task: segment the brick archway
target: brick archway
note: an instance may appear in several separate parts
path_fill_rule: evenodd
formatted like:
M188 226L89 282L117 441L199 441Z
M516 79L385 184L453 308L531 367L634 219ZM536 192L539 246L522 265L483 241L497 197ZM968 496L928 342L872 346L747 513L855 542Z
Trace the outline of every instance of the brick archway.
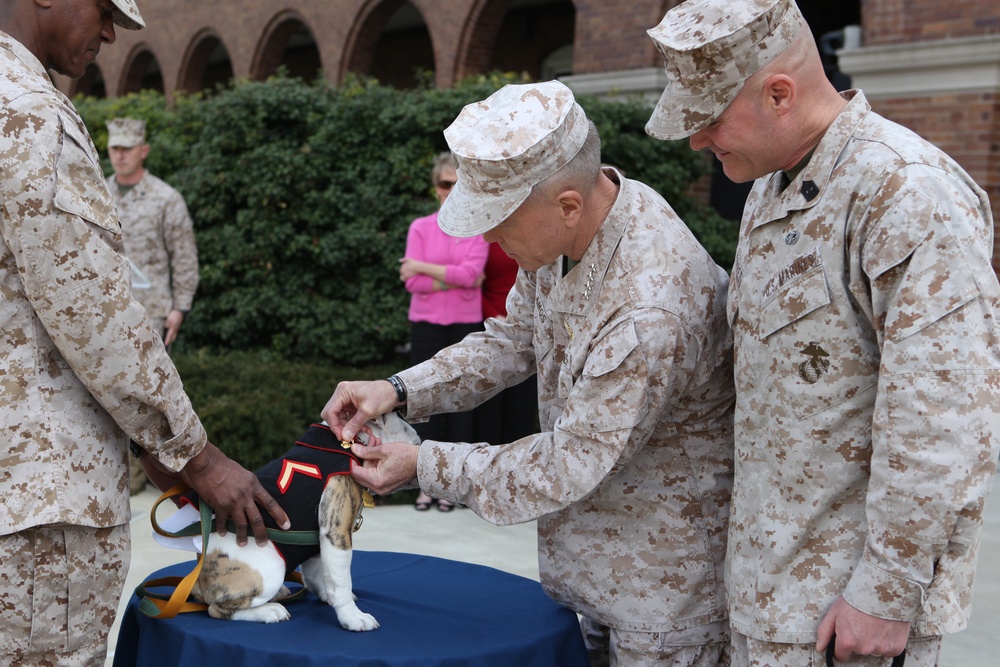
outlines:
M469 17L460 39L453 77L453 81L458 81L468 76L487 72L489 67L497 36L512 0L476 0L469 13Z
M546 57L560 49L575 46L576 4L571 0L553 0L525 3L514 0L478 0L470 10L469 18L460 41L454 76L455 80L496 69L504 71L525 72L532 78L540 78Z
M152 50L144 44L138 44L133 49L126 60L123 68L120 82L115 95L120 96L149 89L156 90L161 93L165 93L162 69L158 60Z
M222 40L214 31L206 29L196 35L192 40L182 59L178 75L177 89L190 93L213 89L218 85L228 83L233 77L233 68L229 52Z
M105 78L103 72L98 64L95 62L89 65L84 75L80 79L72 80L67 95L72 97L78 94L99 98L107 98L107 90Z
M264 30L251 63L250 77L255 80L264 80L277 73L278 69L284 65L290 74L311 81L317 77L322 68L322 62L315 40L313 31L302 16L293 11L283 11L273 17Z
M406 0L370 0L357 12L355 23L351 28L341 61L341 70L338 74L336 83L341 83L349 72L370 74L377 44L385 25Z

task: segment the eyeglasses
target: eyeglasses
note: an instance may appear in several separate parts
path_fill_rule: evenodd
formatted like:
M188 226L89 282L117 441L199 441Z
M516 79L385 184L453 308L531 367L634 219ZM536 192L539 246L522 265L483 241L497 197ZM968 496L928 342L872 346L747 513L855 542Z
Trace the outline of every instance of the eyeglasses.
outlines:
M450 180L440 180L436 183L436 187L437 187L443 190L450 190L455 185L456 181Z

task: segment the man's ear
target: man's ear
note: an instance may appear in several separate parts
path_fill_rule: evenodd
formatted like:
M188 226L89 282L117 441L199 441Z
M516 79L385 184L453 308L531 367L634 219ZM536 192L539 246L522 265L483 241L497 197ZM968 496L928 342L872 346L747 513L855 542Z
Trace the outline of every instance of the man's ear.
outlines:
M144 143L142 147L141 154L141 159L144 161L148 156L150 151L150 147L149 144Z
M574 226L578 223L582 213L583 207L583 197L578 191L572 190L565 190L556 197L556 201L560 209L560 215L563 221L569 226Z
M773 110L780 116L788 113L794 105L797 95L796 84L792 78L784 74L774 74L765 81L763 89L764 97L767 108Z

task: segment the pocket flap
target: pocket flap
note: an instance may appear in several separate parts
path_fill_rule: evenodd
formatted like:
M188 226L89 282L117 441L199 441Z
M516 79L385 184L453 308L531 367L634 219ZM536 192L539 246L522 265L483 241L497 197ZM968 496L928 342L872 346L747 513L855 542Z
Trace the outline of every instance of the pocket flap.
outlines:
M583 374L593 377L599 377L618 368L639 344L633 321L629 320L618 326L595 343L595 349L588 357L583 370Z
M782 286L761 305L760 320L760 330L762 337L766 337L818 309L831 304L831 298L821 262Z
M91 142L81 134L75 123L63 117L64 140L56 165L56 188L54 200L55 206L66 213L78 216L99 227L116 234L121 232L116 206L101 175L100 166L94 163L90 148Z

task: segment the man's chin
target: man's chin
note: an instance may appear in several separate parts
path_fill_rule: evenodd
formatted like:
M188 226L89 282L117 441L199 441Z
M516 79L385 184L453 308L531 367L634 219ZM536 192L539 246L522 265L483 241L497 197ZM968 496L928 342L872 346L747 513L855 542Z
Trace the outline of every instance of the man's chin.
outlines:
M61 75L74 80L81 78L86 72L87 68L87 64L80 67L74 66L67 66L63 67L51 66L50 69L55 72Z
M72 79L80 79L86 72L88 67L97 60L97 52L88 49L80 58L72 62L59 65L52 65L51 69L62 75Z

